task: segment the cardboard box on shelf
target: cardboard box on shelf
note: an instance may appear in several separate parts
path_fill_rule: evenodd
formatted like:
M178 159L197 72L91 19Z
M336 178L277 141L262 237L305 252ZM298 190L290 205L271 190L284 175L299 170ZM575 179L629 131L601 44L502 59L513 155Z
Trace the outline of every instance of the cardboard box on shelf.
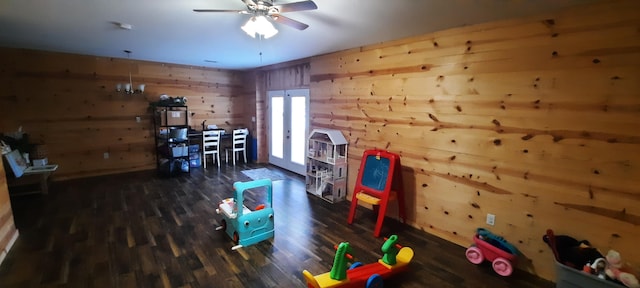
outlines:
M170 126L187 125L187 118L186 120L187 115L185 111L161 111L160 113L161 117L161 121L160 121L162 126Z

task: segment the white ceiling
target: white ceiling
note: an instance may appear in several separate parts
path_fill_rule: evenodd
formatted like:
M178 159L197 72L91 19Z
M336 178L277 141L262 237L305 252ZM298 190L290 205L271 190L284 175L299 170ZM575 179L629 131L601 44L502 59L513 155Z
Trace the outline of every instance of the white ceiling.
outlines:
M309 25L306 30L301 31L277 23L273 24L280 32L272 38L260 40L249 37L239 28L251 16L232 13L195 13L192 9L245 9L246 5L240 0L1 0L0 5L0 47L22 48L121 58L127 58L126 50L131 50L130 59L230 69L248 69L411 36L460 26L545 13L594 0L315 0L318 10L283 13L283 15ZM133 30L122 30L115 23L133 24ZM303 0L275 0L276 5Z

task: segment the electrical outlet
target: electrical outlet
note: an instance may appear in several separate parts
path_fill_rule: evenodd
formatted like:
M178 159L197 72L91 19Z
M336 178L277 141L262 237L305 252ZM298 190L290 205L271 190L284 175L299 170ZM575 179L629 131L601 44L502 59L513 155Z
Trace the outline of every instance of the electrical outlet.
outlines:
M103 155L104 159L109 159L110 155L109 156L109 152L105 152Z
M487 215L486 222L489 225L494 226L495 224L495 215L493 214L488 213Z
M140 123L141 121L141 117L140 116L136 116L135 118L137 123Z

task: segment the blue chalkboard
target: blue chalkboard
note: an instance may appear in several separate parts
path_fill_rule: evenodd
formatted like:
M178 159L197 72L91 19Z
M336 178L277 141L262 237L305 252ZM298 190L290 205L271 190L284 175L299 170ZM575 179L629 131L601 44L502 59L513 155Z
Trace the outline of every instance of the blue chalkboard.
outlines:
M377 190L381 192L384 191L388 178L388 174L390 165L390 159L383 157L378 157L374 155L368 155L365 160L364 171L361 171L362 176L361 180L361 184L371 189Z

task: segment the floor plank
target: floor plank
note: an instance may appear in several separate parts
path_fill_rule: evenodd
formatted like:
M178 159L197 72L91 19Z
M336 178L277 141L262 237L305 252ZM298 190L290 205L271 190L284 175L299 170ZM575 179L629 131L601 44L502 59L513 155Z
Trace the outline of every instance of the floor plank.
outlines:
M302 177L272 166L257 164L243 164L235 167L223 165L221 169L193 169L189 175L172 178L158 177L154 171L149 171L57 182L51 186L50 194L12 197L12 206L20 236L0 267L0 286L4 288L34 287L305 287L301 272L305 268L315 274L328 272L333 262L334 245L346 240L351 243L356 261L367 263L378 261L383 240L372 236L375 215L367 209L359 208L355 224L346 225L349 201L331 204L306 193ZM489 264L473 265L464 258L464 248L387 218L382 235L398 234L401 245L412 247L416 253L409 270L385 282L385 287L555 287L552 283L518 271L506 279L493 272ZM232 242L223 232L215 230L221 219L215 212L218 201L232 196L232 182L249 180L241 170L266 167L283 175L287 179L272 182L276 235L272 240L232 251ZM247 206L258 205L265 197L259 189L247 195Z

